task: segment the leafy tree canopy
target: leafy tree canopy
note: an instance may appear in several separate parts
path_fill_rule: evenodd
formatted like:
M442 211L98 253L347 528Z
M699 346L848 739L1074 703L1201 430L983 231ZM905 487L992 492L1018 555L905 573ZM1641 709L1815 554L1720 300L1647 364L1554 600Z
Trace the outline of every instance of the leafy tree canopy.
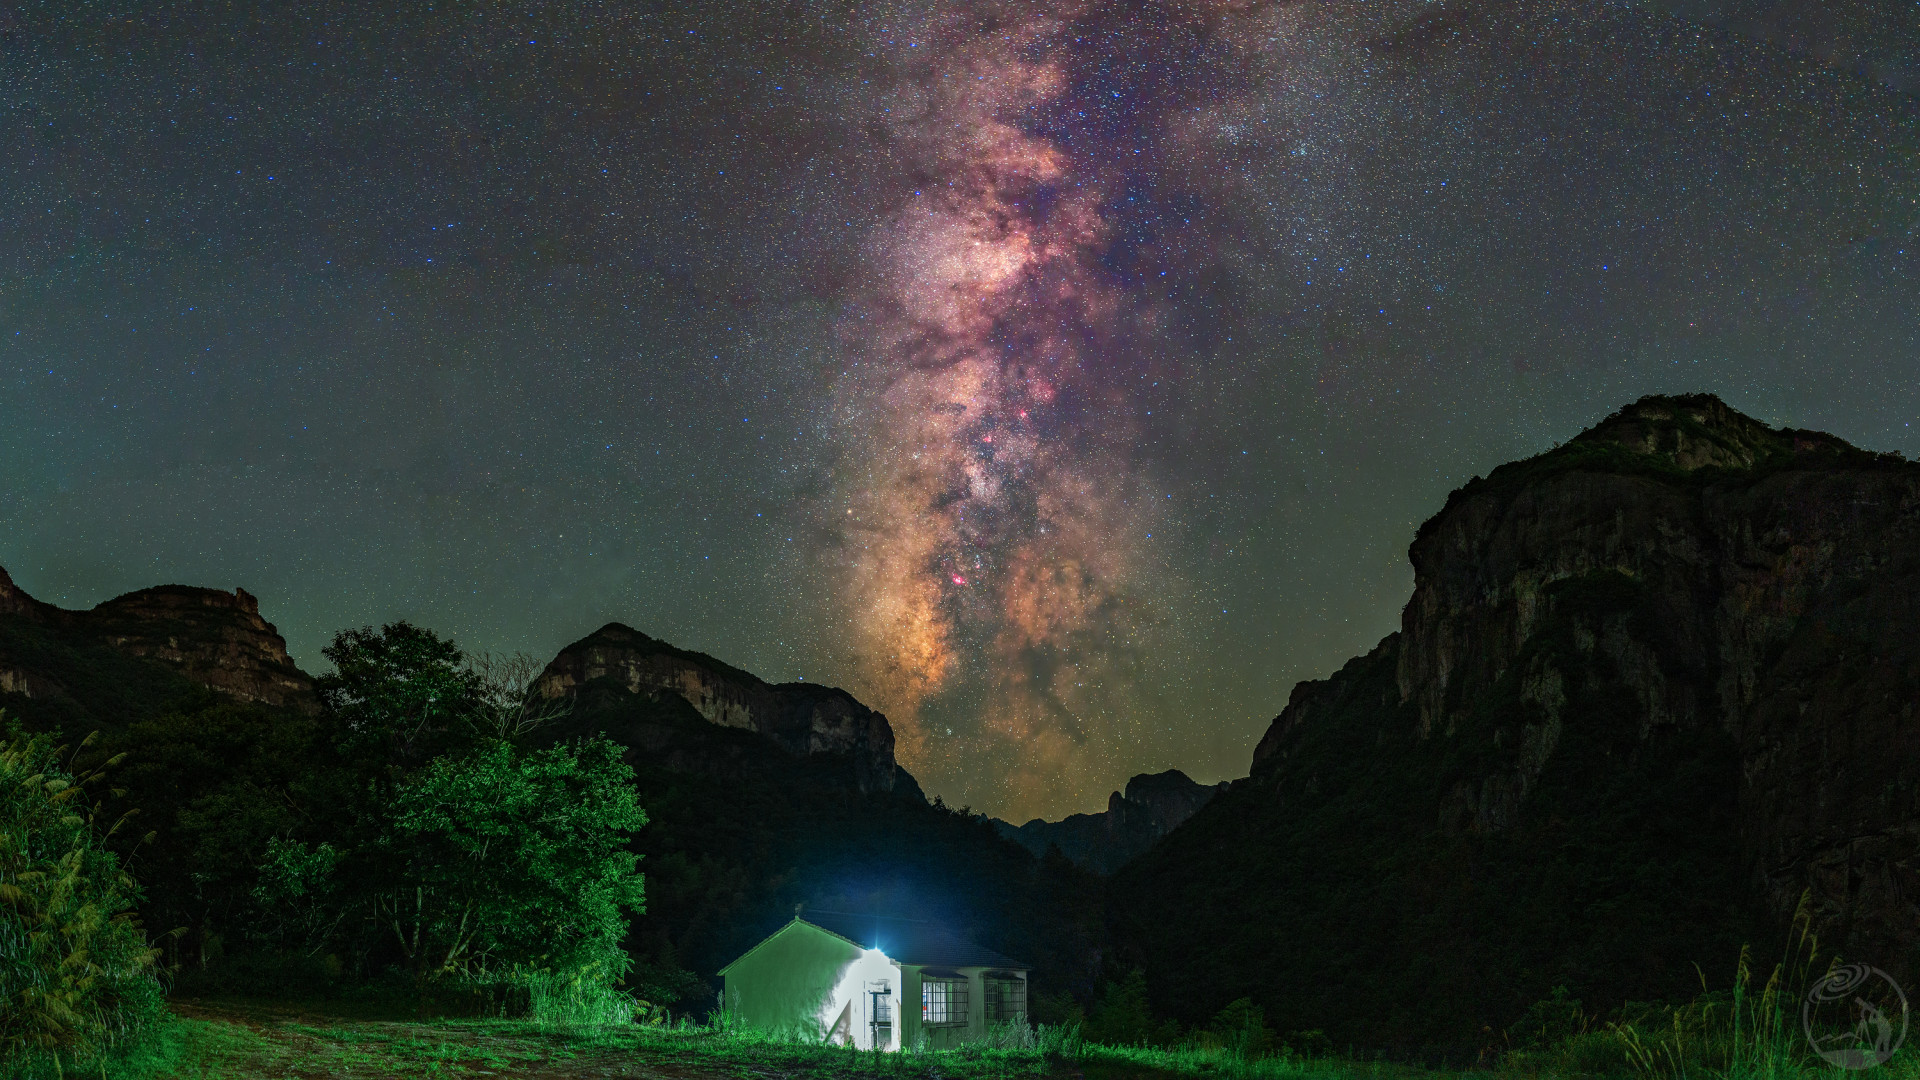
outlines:
M643 878L625 840L648 821L635 799L631 769L622 762L620 749L601 737L580 744L521 753L499 741L468 757L440 759L397 793L393 825L381 846L405 862L405 879L438 897L437 909L425 919L424 936L444 950L434 962L442 973L505 962L540 970L570 971L595 963L626 969L618 945L625 932L625 912L643 910Z
M472 717L479 713L485 692L482 678L465 663L466 656L455 644L426 629L401 620L379 628L365 627L343 631L321 652L337 669L315 681L324 707L342 723L343 749L351 758L384 760L390 769L409 770L444 752L462 749L473 737Z
M268 848L255 894L293 944L317 953L357 927L374 926L423 981L450 976L491 977L547 972L618 978L628 966L620 947L628 914L643 908L643 877L626 840L646 823L618 746L596 738L529 751L495 740L468 754L442 756L399 785L383 809L385 824L380 835L354 849L277 838Z

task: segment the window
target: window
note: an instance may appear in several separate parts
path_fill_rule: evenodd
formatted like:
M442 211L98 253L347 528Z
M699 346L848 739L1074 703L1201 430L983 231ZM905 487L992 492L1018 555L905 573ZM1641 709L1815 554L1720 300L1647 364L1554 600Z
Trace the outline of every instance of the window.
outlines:
M968 981L958 976L922 976L923 1023L930 1026L953 1025L965 1025L968 1021Z
M1013 972L988 972L983 978L985 998L985 1019L989 1022L1013 1020L1024 1016L1026 1011L1026 981Z
M890 982L885 980L868 982L867 989L870 1000L869 1021L871 1033L871 1046L877 1050L892 1045L892 1011Z

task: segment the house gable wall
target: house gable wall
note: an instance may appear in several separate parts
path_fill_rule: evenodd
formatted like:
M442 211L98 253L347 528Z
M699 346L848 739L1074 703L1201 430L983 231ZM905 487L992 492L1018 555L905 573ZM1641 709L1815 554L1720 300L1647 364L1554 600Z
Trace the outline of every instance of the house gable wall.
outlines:
M814 1041L822 1038L839 1013L833 996L853 966L865 956L865 951L837 936L796 919L723 970L725 1007L742 1023L780 1038Z

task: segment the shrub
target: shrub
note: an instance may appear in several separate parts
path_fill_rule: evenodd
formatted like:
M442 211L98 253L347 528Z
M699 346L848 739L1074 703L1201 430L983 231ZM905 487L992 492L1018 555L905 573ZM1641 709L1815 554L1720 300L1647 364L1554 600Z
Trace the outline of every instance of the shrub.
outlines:
M155 955L130 910L140 897L137 886L95 832L92 809L85 801L85 786L99 771L76 777L61 766L59 752L47 737L12 735L0 744L0 1073L27 1073L40 1064L96 1059L164 1015L162 990L153 971Z
M565 1030L598 1025L632 1023L640 1009L640 1003L629 994L613 988L602 971L579 971L569 974L546 973L534 976L530 981L530 1018L544 1027Z
M1264 1010L1249 998L1243 997L1230 1003L1218 1013L1207 1030L1220 1047L1245 1060L1256 1060L1272 1052L1274 1044L1273 1034L1264 1021Z
M1084 1034L1089 1041L1115 1046L1142 1045L1153 1035L1153 1022L1149 1007L1144 973L1136 968L1120 982L1107 982L1084 1027Z

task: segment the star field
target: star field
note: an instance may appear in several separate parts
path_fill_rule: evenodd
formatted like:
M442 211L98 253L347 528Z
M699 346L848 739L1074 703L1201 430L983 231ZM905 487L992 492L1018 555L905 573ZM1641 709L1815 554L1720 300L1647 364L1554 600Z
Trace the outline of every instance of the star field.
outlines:
M161 581L248 588L310 669L336 629L406 617L479 649L550 653L612 619L763 675L844 685L893 719L904 762L932 793L1012 819L1098 809L1130 773L1178 766L1204 782L1237 775L1295 681L1323 675L1397 627L1412 530L1470 476L1553 445L1642 393L1706 391L1771 422L1827 429L1866 447L1920 454L1920 24L1910 5L1680 2L970 3L906 4L11 5L0 21L0 562L34 596L76 607Z

